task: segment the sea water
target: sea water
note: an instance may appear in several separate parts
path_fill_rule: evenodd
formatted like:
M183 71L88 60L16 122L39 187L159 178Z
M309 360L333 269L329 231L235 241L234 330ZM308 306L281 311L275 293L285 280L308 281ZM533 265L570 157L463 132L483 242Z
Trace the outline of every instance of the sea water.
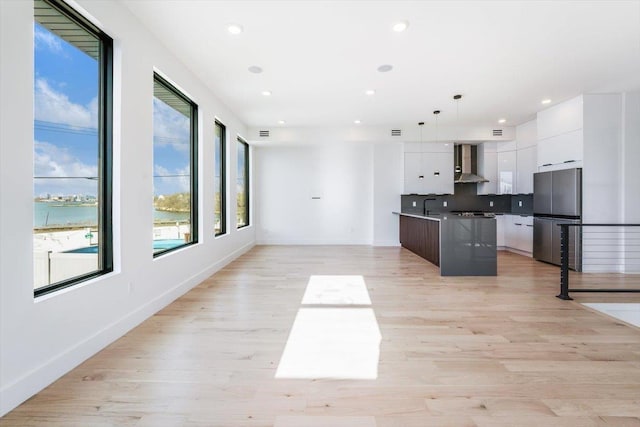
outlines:
M34 227L71 226L86 226L97 225L98 210L97 206L68 203L42 202L34 202ZM182 212L167 212L154 210L154 221L168 222L179 221L183 222L189 220L189 214Z

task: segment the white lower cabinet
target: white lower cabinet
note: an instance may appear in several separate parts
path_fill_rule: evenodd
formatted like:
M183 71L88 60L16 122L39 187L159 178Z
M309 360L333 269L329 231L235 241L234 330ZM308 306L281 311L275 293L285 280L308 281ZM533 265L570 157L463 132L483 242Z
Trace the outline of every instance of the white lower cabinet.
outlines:
M496 215L495 220L496 218L496 247L505 247L505 221L506 215Z
M504 246L526 253L531 254L533 249L533 216L508 215L504 215L505 219L504 234Z

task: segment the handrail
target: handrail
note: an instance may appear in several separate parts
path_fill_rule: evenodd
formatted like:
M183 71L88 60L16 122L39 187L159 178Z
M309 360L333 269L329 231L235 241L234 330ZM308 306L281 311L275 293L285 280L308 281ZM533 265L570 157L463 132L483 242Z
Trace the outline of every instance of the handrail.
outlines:
M557 299L570 300L574 299L569 296L569 292L606 292L629 293L640 293L640 289L612 289L608 288L582 289L569 288L569 227L640 227L640 224L622 224L600 223L587 224L565 223L559 223L558 226L561 227L561 265L560 288L560 294L557 295Z

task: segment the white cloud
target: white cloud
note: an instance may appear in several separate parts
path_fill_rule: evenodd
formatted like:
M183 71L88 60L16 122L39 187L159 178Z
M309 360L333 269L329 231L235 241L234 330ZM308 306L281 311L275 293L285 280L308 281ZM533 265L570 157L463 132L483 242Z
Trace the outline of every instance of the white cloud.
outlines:
M175 110L156 98L153 99L153 115L154 143L160 146L171 145L172 148L179 151L189 151L190 125L190 119Z
M44 48L54 53L62 53L62 46L61 39L57 36L47 30L37 26L36 25L34 34L35 48Z
M176 168L175 170L171 170L155 163L154 168L154 174L156 177L154 180L154 194L161 194L166 195L178 192L186 192L190 191L190 167L188 164L182 168Z
M34 141L34 176L43 177L94 177L98 176L98 170L97 165L90 165L83 162L75 156L66 148L57 146L48 142L38 141ZM62 180L58 179L52 180L42 180L38 179L36 182L36 195L45 192L56 194L91 194L95 195L97 191L97 180L84 179Z
M98 107L97 98L95 98L86 106L74 103L70 100L68 96L53 89L45 79L41 78L37 78L35 84L35 120L50 122L78 127L93 128L97 128L97 111Z

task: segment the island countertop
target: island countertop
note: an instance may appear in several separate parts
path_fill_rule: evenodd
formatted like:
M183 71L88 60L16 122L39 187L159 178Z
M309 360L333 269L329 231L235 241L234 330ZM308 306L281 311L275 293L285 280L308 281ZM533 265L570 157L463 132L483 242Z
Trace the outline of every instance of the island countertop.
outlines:
M425 215L397 212L392 212L400 216L400 241L402 246L440 267L440 275L445 276L492 276L497 274L496 235L496 222L494 216L466 216L457 214Z

